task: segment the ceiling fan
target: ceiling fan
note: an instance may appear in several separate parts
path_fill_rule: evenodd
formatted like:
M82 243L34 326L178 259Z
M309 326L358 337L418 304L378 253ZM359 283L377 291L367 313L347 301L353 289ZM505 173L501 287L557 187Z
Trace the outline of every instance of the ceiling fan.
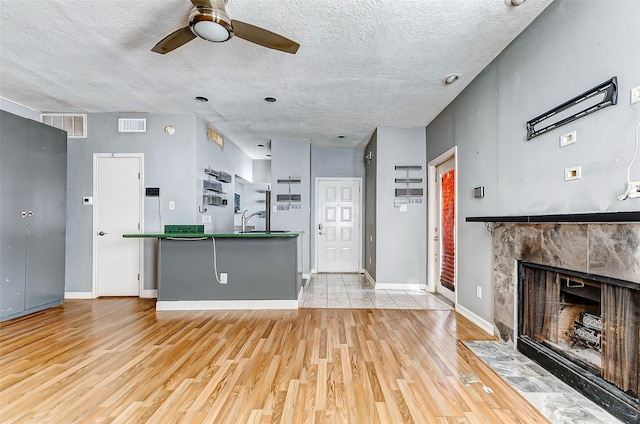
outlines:
M191 0L194 7L189 16L188 26L177 30L167 36L154 46L151 51L161 54L165 54L174 50L197 37L214 42L225 42L235 36L265 47L293 54L297 52L299 44L282 36L256 26L240 21L230 19L225 10L226 0Z

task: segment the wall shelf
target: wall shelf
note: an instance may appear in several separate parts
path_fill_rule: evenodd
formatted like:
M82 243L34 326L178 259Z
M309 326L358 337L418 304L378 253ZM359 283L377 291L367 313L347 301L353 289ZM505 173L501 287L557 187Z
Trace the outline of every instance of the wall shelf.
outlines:
M296 209L300 209L302 205L293 204L292 206L292 202L298 203L302 201L301 194L296 194L291 192L291 184L301 184L301 179L289 176L287 179L276 179L279 184L288 184L288 193L284 194L276 194L276 202L288 203L285 205L277 205L277 210L282 211Z
M599 212L595 213L562 214L544 215L501 216L490 216L468 217L464 218L466 222L492 222L515 223L593 223L597 222L601 223L614 222L640 222L640 212Z
M422 165L397 165L393 168L397 171L405 171L406 173L405 178L395 178L394 182L397 184L403 184L405 187L395 188L395 198L418 198L423 196L423 187L411 187L412 184L422 184L424 178L418 177L410 177L410 172L415 171L422 171ZM399 204L397 201L395 204Z

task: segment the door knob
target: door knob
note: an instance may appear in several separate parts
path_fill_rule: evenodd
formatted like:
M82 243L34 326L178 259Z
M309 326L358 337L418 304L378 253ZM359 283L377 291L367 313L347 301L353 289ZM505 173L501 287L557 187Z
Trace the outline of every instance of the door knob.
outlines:
M322 232L317 233L320 235L321 235L325 234Z
M101 232L98 232L99 237L100 236L104 236L106 233L103 231L99 231Z

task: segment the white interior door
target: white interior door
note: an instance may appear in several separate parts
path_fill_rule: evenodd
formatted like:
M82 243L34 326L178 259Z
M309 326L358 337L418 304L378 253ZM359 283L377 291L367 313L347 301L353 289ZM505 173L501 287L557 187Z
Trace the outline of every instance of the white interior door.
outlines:
M452 158L436 166L437 187L435 213L436 211L436 226L434 242L436 282L435 280L436 292L442 295L455 304L455 244L455 159Z
M126 233L139 233L141 228L142 206L142 182L141 178L142 166L142 154L103 155L95 154L94 160L94 295L99 296L140 296L141 254L142 246L141 239L129 239L121 237Z
M360 241L361 237L360 230L360 179L318 179L316 187L317 223L316 234L317 272L360 272Z

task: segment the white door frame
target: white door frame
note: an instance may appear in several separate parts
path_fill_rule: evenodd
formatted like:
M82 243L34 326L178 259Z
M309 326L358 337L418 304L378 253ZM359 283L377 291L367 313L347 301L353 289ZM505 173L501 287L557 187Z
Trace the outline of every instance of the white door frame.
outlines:
M358 248L359 268L357 272L361 272L362 264L362 257L363 223L364 225L363 216L364 209L362 203L362 177L315 177L315 220L311 229L313 232L315 250L314 259L314 264L312 273L316 273L318 269L318 249L317 224L321 218L319 209L318 207L320 194L319 187L320 181L356 181L358 185L357 202L359 210L359 215L357 237Z
M140 177L139 181L140 189L140 193L144 193L144 153L94 153L93 158L93 180L92 193L97 193L97 164L99 158L138 158L140 165ZM97 241L97 215L93 208L92 239L92 298L98 298L97 273L97 251L96 247ZM140 276L138 296L142 297L144 289L144 267L143 238L138 239L139 247L139 274ZM144 226L144 197L142 194L139 199L140 203L139 207L140 213L140 232L143 232Z
M435 222L437 214L436 207L437 182L436 167L453 157L454 159L455 179L455 200L454 207L455 231L454 246L455 250L454 263L454 287L455 303L457 306L458 288L458 217L459 209L458 182L459 178L457 154L457 145L442 154L428 163L428 199L427 228L427 291L432 292L436 292L436 277L437 271L433 265L435 254L434 242L435 236Z

